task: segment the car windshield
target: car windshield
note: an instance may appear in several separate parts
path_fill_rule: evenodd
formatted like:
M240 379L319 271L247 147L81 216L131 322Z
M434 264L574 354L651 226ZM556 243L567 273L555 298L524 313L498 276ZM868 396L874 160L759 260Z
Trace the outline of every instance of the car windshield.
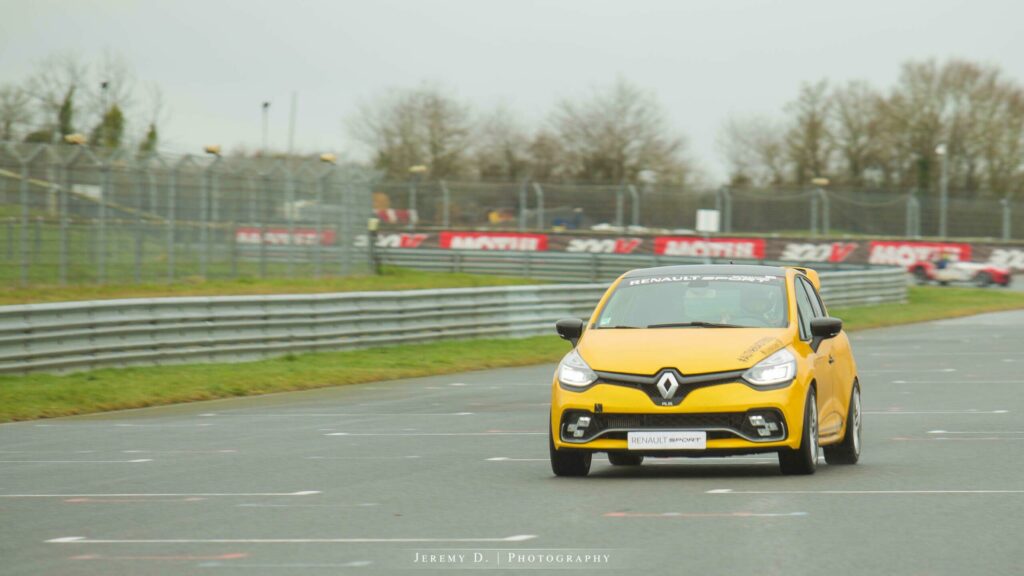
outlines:
M626 278L618 286L600 313L595 326L599 329L628 328L658 328L687 327L691 328L782 327L786 326L785 278L772 275L702 275L673 275Z

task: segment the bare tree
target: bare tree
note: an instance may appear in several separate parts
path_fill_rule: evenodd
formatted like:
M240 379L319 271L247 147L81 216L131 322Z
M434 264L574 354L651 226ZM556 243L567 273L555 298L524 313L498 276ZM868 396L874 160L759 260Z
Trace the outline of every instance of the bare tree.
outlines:
M88 66L74 53L63 53L49 56L38 62L26 83L25 90L38 104L43 127L55 133L60 121L61 109L68 95L81 87L87 76Z
M671 130L664 110L651 93L643 90L620 78L613 84L596 92L585 101L561 101L552 117L551 124L563 151L567 174L581 180L616 182L635 179L641 171L656 171L660 182L683 184L692 176L692 167L683 154L685 148L684 139Z
M793 165L795 184L805 184L815 177L825 176L830 172L831 150L831 138L828 121L831 105L826 81L822 80L814 84L806 84L802 86L796 100L785 106L789 117L789 128L786 134L786 144L788 153Z
M852 81L840 87L835 88L832 93L831 125L830 132L834 148L839 158L841 168L836 175L840 182L863 186L869 179L869 172L883 173L879 142L883 126L880 107L881 97L866 81Z
M12 85L0 86L0 140L14 140L31 124L33 117L30 97L22 88Z
M530 166L529 149L530 139L525 129L521 126L508 108L500 105L479 122L475 131L473 156L478 175L481 179L514 181L526 176Z
M433 178L446 178L465 173L472 129L469 107L435 86L424 85L418 88L393 91L359 107L357 115L349 119L348 128L354 137L373 150L375 166L392 178L400 179L407 178L410 166L425 165Z
M731 117L725 124L719 138L719 145L726 158L730 173L730 183L736 185L780 185L787 182L787 175L791 170L785 141L783 137L784 131L773 119L761 116Z

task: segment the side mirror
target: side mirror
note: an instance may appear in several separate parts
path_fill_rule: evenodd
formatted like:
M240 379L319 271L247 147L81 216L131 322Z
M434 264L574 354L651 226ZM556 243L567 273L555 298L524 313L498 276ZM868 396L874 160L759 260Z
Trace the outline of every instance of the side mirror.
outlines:
M555 327L557 334L563 339L569 341L574 348L577 344L583 332L584 322L580 319L574 317L569 319L563 319L556 322Z
M812 339L811 344L812 349L816 351L823 340L833 338L841 332L842 328L842 320L836 318L827 317L812 319L810 323Z

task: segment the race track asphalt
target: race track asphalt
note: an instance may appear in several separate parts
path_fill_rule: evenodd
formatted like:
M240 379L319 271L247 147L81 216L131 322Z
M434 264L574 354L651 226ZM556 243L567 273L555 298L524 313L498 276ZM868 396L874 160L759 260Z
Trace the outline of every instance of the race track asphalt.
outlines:
M567 560L602 560L585 568L611 574L733 575L816 574L842 575L1021 574L1024 564L1024 312L1012 312L856 333L852 337L860 368L866 414L863 459L857 467L821 465L813 477L783 477L771 456L708 460L664 460L636 469L612 468L604 457L596 458L590 478L554 478L549 469L545 431L551 366L514 368L0 426L0 575L223 574L448 574L458 569L547 568L574 569ZM463 554L462 564L446 562Z

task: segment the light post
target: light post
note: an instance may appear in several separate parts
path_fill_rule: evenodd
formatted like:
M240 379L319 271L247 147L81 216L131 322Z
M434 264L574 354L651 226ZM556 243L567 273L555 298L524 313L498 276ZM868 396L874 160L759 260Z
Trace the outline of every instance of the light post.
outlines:
M97 143L102 147L106 145L106 128L107 98L109 85L109 81L102 81L100 85L101 89L101 100L100 123L97 138Z
M426 165L416 165L409 168L410 177L408 211L408 227L410 230L414 228L418 220L417 203L417 186L422 177L427 171Z
M948 190L948 152L946 144L942 143L936 147L935 152L939 157L941 162L940 175L939 222L939 236L943 238L947 237Z
M262 137L261 156L266 156L267 152L268 130L268 114L271 102L265 100L262 104Z

